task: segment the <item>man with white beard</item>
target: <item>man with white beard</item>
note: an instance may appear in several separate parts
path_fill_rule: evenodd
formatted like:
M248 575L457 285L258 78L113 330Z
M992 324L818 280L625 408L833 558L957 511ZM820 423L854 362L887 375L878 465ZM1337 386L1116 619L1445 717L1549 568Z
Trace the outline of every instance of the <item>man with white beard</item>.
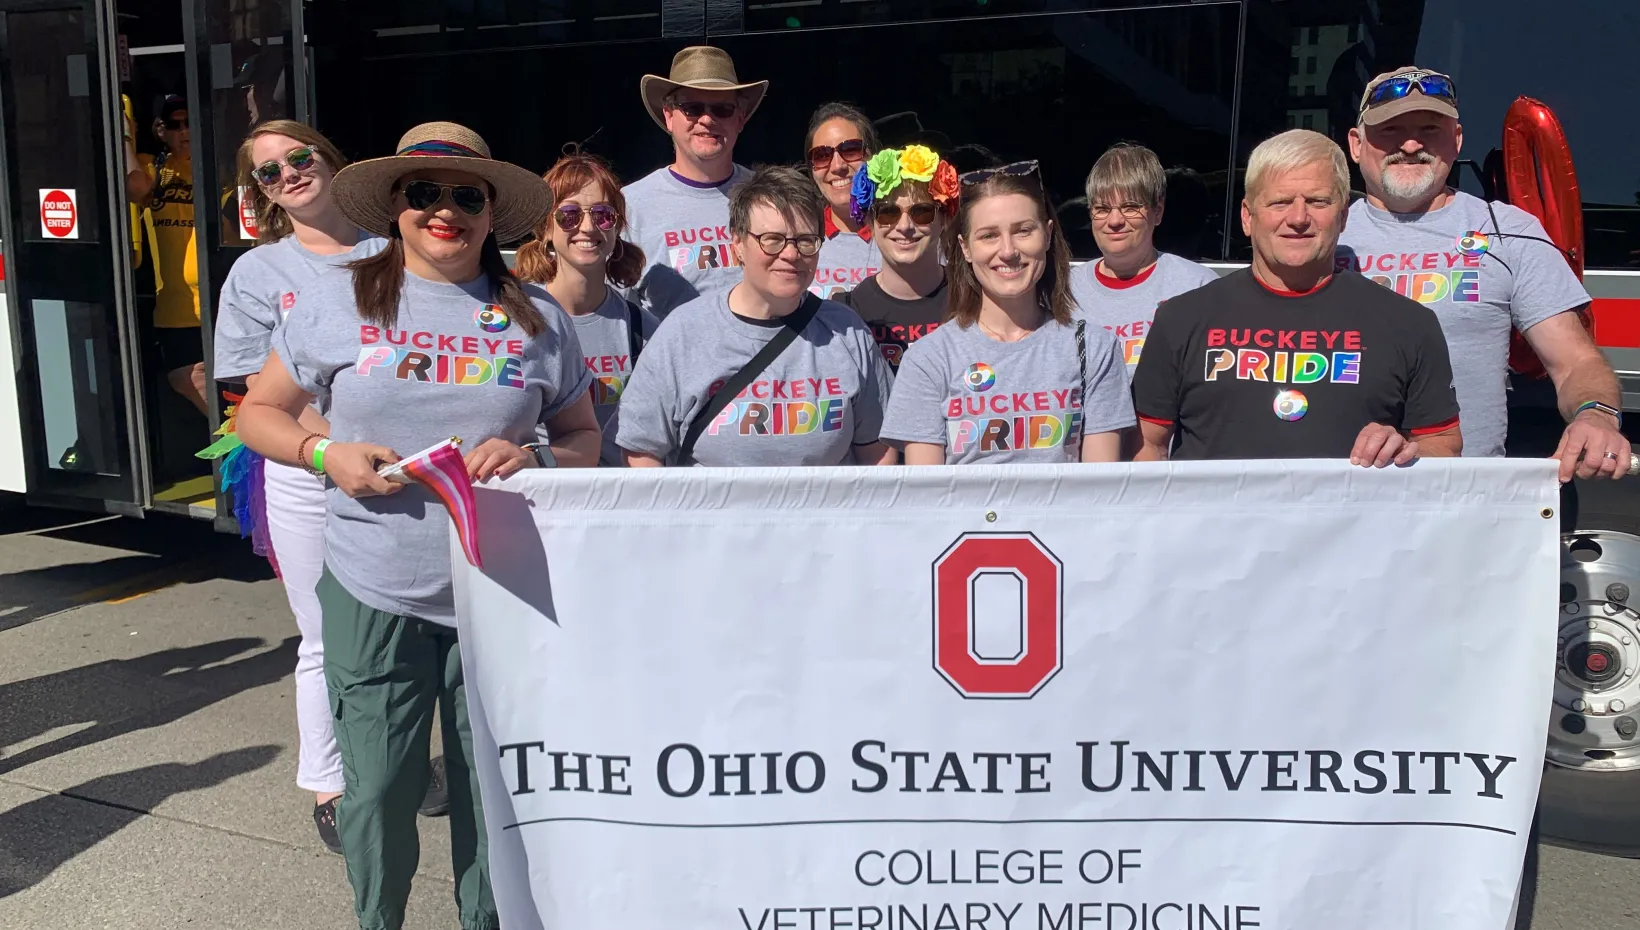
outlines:
M1363 93L1357 127L1349 131L1350 155L1360 167L1368 196L1352 206L1338 247L1338 267L1354 269L1435 311L1448 344L1464 432L1463 455L1502 456L1509 424L1507 359L1511 327L1520 330L1549 373L1559 413L1549 434L1559 433L1560 478L1622 478L1631 468L1630 444L1620 431L1622 394L1614 373L1577 317L1591 299L1537 218L1511 205L1487 202L1446 185L1462 144L1455 84L1448 75L1407 66L1375 77Z

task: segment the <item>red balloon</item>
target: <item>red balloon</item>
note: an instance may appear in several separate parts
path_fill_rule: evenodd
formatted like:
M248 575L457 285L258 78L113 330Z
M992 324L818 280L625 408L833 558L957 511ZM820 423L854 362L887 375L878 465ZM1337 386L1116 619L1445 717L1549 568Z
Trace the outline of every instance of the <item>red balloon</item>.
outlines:
M1518 97L1506 115L1503 136L1503 173L1509 202L1539 218L1552 241L1571 256L1571 268L1581 280L1584 269L1584 235L1580 193L1567 140L1561 124L1547 105L1530 97ZM1518 330L1511 333L1509 364L1514 371L1535 378L1546 378L1547 371ZM1579 315L1584 327L1594 336L1593 313L1586 307Z

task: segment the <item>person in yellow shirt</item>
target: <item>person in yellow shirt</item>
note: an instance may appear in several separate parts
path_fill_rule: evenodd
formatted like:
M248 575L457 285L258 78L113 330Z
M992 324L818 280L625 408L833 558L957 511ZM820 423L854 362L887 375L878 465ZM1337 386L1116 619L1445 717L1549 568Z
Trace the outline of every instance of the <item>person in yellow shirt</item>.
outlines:
M154 269L157 289L154 325L157 348L171 388L205 414L206 409L203 349L200 329L189 118L186 99L176 95L164 95L156 104L153 130L163 149L157 157L138 155L129 125L125 141L127 171L125 184L128 200L149 213L153 238Z

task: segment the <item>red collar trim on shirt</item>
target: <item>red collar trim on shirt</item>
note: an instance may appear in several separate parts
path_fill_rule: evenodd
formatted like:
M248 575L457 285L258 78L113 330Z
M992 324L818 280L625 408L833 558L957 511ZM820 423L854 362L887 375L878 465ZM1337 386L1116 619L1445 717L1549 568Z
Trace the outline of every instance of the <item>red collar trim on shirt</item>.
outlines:
M1313 287L1304 291L1294 291L1273 287L1261 279L1254 272L1253 276L1260 286L1275 295L1288 298L1304 297L1315 293L1327 285L1334 275L1330 274L1324 277Z
M839 234L848 231L836 224L831 207L826 206L824 216L824 231L827 239L833 238ZM869 223L861 226L857 234L863 241L871 241L871 229Z
M1141 284L1153 274L1159 262L1155 262L1131 278L1120 278L1105 273L1103 260L1101 259L1094 265L1094 271L1097 281L1105 287L1115 289L1125 289Z

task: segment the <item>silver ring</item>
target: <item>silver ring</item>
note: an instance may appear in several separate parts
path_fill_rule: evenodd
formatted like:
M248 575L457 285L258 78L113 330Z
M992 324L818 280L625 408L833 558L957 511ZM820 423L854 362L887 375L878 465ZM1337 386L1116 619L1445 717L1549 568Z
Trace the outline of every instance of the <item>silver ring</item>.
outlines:
M1627 474L1631 476L1640 476L1640 454L1631 453L1630 458L1630 462Z
M1611 460L1617 460L1618 456L1615 452L1607 451L1604 455L1605 458Z

